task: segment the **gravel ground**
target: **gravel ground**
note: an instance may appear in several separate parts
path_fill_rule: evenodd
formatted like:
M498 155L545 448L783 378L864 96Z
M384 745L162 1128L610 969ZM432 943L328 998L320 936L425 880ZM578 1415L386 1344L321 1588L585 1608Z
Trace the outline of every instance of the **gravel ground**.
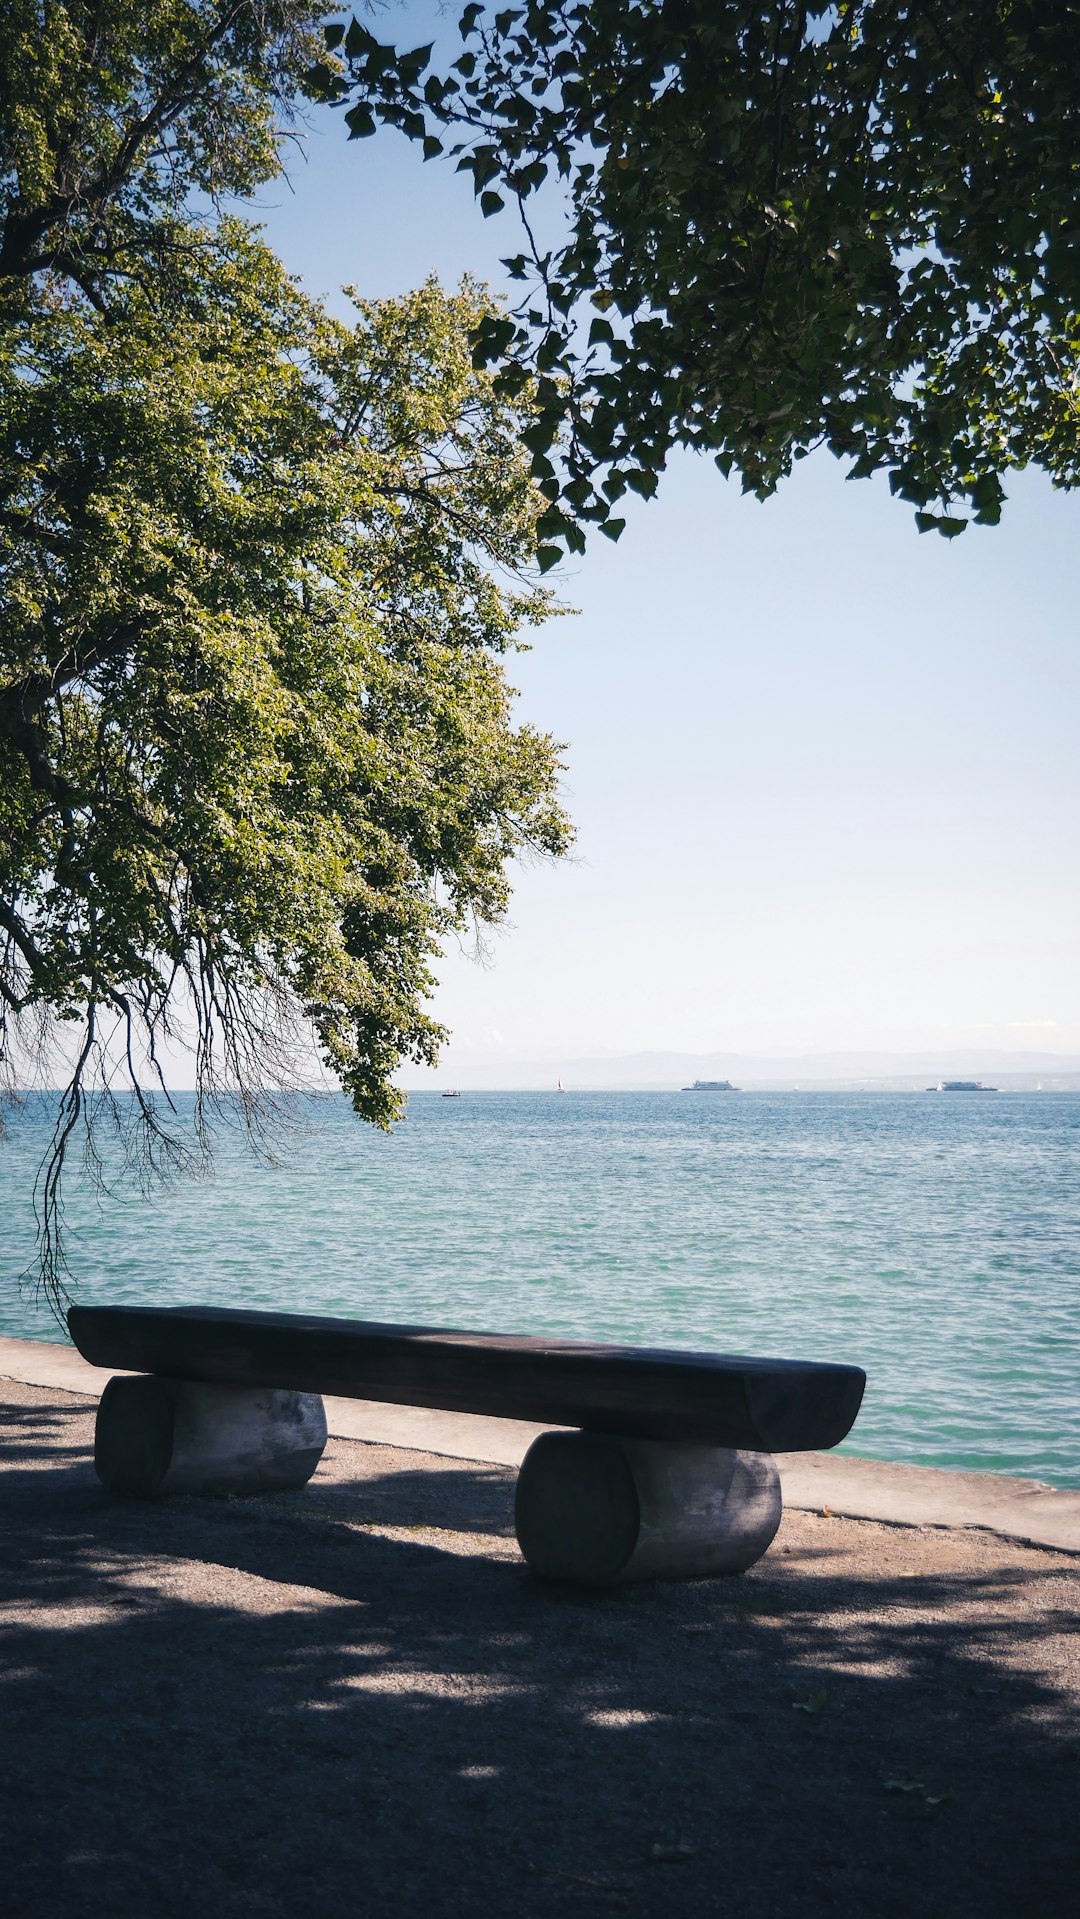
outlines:
M512 1539L512 1471L351 1441L332 1441L316 1480L303 1493L246 1500L106 1502L91 1471L93 1406L82 1397L0 1381L0 1649L0 1910L7 1919L309 1914L315 1919L429 1919L632 1912L650 1919L848 1915L862 1919L1074 1919L1080 1875L1078 1559L1017 1546L979 1532L899 1528L814 1514L789 1514L767 1558L742 1578L648 1585L597 1597L543 1588L528 1575Z

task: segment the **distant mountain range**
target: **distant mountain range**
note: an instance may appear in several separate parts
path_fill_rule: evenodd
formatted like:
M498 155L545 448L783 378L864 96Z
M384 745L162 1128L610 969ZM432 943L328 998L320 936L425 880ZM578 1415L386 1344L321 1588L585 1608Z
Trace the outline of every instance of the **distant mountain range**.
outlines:
M731 1079L738 1087L764 1089L917 1090L947 1078L973 1078L1011 1090L1080 1091L1080 1056L967 1047L939 1052L830 1052L785 1056L709 1053L643 1052L619 1057L529 1061L486 1061L470 1064L463 1058L452 1059L436 1074L411 1070L405 1082L416 1087L451 1084L476 1090L553 1088L560 1078L567 1089L664 1089L686 1086L696 1079Z

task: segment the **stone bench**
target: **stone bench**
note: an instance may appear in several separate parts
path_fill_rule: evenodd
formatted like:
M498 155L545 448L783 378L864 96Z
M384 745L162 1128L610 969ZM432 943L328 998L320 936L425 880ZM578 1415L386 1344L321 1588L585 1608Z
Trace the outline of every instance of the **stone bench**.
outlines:
M700 1576L743 1571L764 1553L776 1533L783 1507L773 1452L828 1449L847 1436L860 1406L866 1375L855 1366L708 1354L421 1328L248 1310L79 1306L69 1310L68 1327L77 1349L91 1363L135 1373L108 1381L98 1411L94 1465L108 1493L151 1498L170 1492L237 1493L299 1487L314 1473L327 1439L322 1393L575 1428L540 1434L522 1462L516 1493L516 1531L524 1557L538 1576L599 1586L652 1577Z

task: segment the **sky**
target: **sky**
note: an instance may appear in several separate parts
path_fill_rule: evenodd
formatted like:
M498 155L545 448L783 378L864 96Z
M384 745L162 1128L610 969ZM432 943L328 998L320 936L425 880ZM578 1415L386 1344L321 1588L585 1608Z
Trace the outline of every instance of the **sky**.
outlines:
M1080 497L1058 494L1037 474L1013 477L1001 527L969 530L953 543L916 532L911 510L874 481L849 482L829 454L809 457L770 503L747 499L707 461L689 454L672 458L654 502L632 502L618 546L601 539L552 577L576 615L551 623L512 667L522 715L566 742L565 796L579 832L574 861L517 870L510 922L492 938L486 965L455 947L445 955L434 1010L454 1032L442 1079L495 1062L593 1058L651 1050L761 1054L974 1048L1080 1053L1078 656L1074 612ZM285 183L264 189L253 212L288 267L340 312L343 282L371 297L403 291L434 271L451 286L467 271L502 286L499 256L518 249L512 215L481 219L468 181L444 162L427 164L393 131L349 144L339 113L314 111Z

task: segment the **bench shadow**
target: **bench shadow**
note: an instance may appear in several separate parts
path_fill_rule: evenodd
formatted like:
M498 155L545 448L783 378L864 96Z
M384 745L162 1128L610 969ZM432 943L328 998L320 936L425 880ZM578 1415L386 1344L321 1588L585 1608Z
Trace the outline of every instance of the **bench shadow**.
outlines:
M510 1539L513 1473L457 1461L380 1471L378 1449L352 1446L304 1493L249 1500L105 1501L88 1460L89 1415L18 1407L0 1426L0 1524L4 1528L3 1738L0 1742L0 1876L11 1915L277 1914L408 1919L627 1912L667 1919L742 1913L929 1919L1065 1918L1074 1909L1080 1748L1047 1654L1047 1634L1070 1603L1068 1571L1050 1556L907 1577L902 1542L875 1566L806 1532L741 1578L644 1586L598 1596L542 1587L529 1576Z
M299 1513L314 1508L347 1521L381 1520L388 1524L442 1527L452 1524L461 1531L513 1537L514 1469L446 1458L432 1468L420 1470L404 1465L388 1474L377 1470L358 1476L337 1476L337 1449L331 1440L326 1461L306 1488L297 1493L276 1496ZM385 1458L385 1449L353 1441L339 1451L347 1456L368 1455L372 1460Z

